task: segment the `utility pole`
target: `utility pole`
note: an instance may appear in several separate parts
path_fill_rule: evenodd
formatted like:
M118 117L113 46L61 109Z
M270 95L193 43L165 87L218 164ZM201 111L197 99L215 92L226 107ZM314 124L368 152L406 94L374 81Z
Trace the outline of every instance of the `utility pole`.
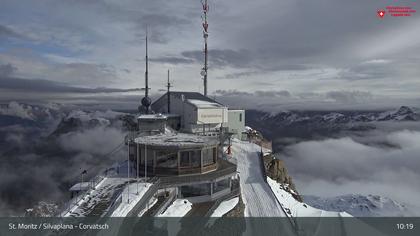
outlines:
M203 75L204 89L204 96L207 96L207 84L208 60L208 48L207 44L208 34L208 29L207 14L209 10L209 6L207 2L207 0L204 0L204 3L202 0L203 14L203 22L202 24L203 28L204 48L204 67L201 73L202 77Z

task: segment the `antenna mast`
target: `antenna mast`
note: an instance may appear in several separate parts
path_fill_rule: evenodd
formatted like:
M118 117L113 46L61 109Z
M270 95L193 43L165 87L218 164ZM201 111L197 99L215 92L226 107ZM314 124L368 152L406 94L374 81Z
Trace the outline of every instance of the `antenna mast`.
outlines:
M146 65L145 74L145 97L148 97L148 89L149 91L148 84L148 31L146 26L146 36L145 43L146 49L146 53L145 60L146 58L145 64L146 62L145 67Z
M168 68L167 75L167 111L169 115L170 111L170 88L172 87L170 83L170 73Z
M208 29L207 14L209 10L209 6L207 2L207 0L204 0L204 3L202 0L203 14L203 20L204 22L202 23L203 27L204 47L204 67L201 73L202 77L203 75L204 87L204 95L207 96L207 84L208 58L208 50L207 43L208 33Z
M145 44L146 48L146 55L145 60L146 58L145 64L146 68L145 69L145 95L141 101L142 106L145 108L146 115L150 113L150 106L152 102L149 96L148 76L148 35L147 26L146 29L146 40ZM141 110L139 106L139 111L141 112L142 108Z

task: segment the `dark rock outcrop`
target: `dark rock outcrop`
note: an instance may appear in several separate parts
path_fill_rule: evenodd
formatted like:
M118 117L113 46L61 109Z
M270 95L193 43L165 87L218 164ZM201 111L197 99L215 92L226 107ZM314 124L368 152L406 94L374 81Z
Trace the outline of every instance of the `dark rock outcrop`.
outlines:
M289 176L287 170L283 161L275 158L276 157L272 154L268 154L263 157L264 164L266 172L266 175L277 182L284 185L284 189L290 193L296 200L302 202L303 200L301 196L299 195L293 182L291 176Z

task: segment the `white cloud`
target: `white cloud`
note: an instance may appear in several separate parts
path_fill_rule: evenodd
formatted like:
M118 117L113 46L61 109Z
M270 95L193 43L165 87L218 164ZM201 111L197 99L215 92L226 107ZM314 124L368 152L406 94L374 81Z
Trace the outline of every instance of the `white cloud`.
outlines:
M419 208L418 200L420 196L420 191L417 187L420 176L418 170L420 166L420 161L418 153L420 153L420 131L403 130L389 133L378 133L374 136L364 136L364 143L360 143L348 137L337 139L330 139L319 141L302 142L288 147L282 157L286 162L289 172L293 176L298 188L301 193L309 195L331 196L350 193L373 194L383 195L399 201L405 202Z

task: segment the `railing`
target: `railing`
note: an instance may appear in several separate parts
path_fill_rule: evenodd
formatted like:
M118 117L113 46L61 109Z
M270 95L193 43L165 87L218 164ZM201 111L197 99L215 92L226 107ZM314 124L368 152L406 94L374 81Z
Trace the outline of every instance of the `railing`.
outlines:
M114 211L114 210L118 208L122 202L122 193L120 193L117 198L113 201L112 202L105 215L106 216L110 216Z
M231 164L226 161L220 161L219 159L219 164L220 164L218 169L207 173L191 175L179 176L172 176L162 177L160 178L160 182L161 188L167 186L175 187L176 186L185 183L196 182L209 181L222 177L229 175L232 175L236 173L236 165Z
M169 196L167 197L158 209L150 214L152 216L156 216L164 212L172 202L176 199L176 195L177 191L175 189L171 189L173 190L170 190Z
M87 192L91 191L96 188L96 187L105 177L102 175L98 175L96 176L95 176L88 181L86 181L90 183L91 188L86 191L82 191L78 193L77 194L76 196L72 198L63 205L57 210L57 216L62 217L60 216L64 216L71 211L71 208L77 205L84 197L87 193Z
M223 201L230 199L234 197L236 197L240 195L240 186L239 184L236 188L232 188L230 193L226 195L221 197L215 201L215 202L205 215L204 217L210 217L212 214ZM238 181L240 181L239 177L238 176Z
M158 191L160 182L158 178L155 177L151 179L152 185L141 198L137 204L133 207L127 215L127 217L132 217L137 216L137 214L149 204L150 199L154 196L157 191Z

